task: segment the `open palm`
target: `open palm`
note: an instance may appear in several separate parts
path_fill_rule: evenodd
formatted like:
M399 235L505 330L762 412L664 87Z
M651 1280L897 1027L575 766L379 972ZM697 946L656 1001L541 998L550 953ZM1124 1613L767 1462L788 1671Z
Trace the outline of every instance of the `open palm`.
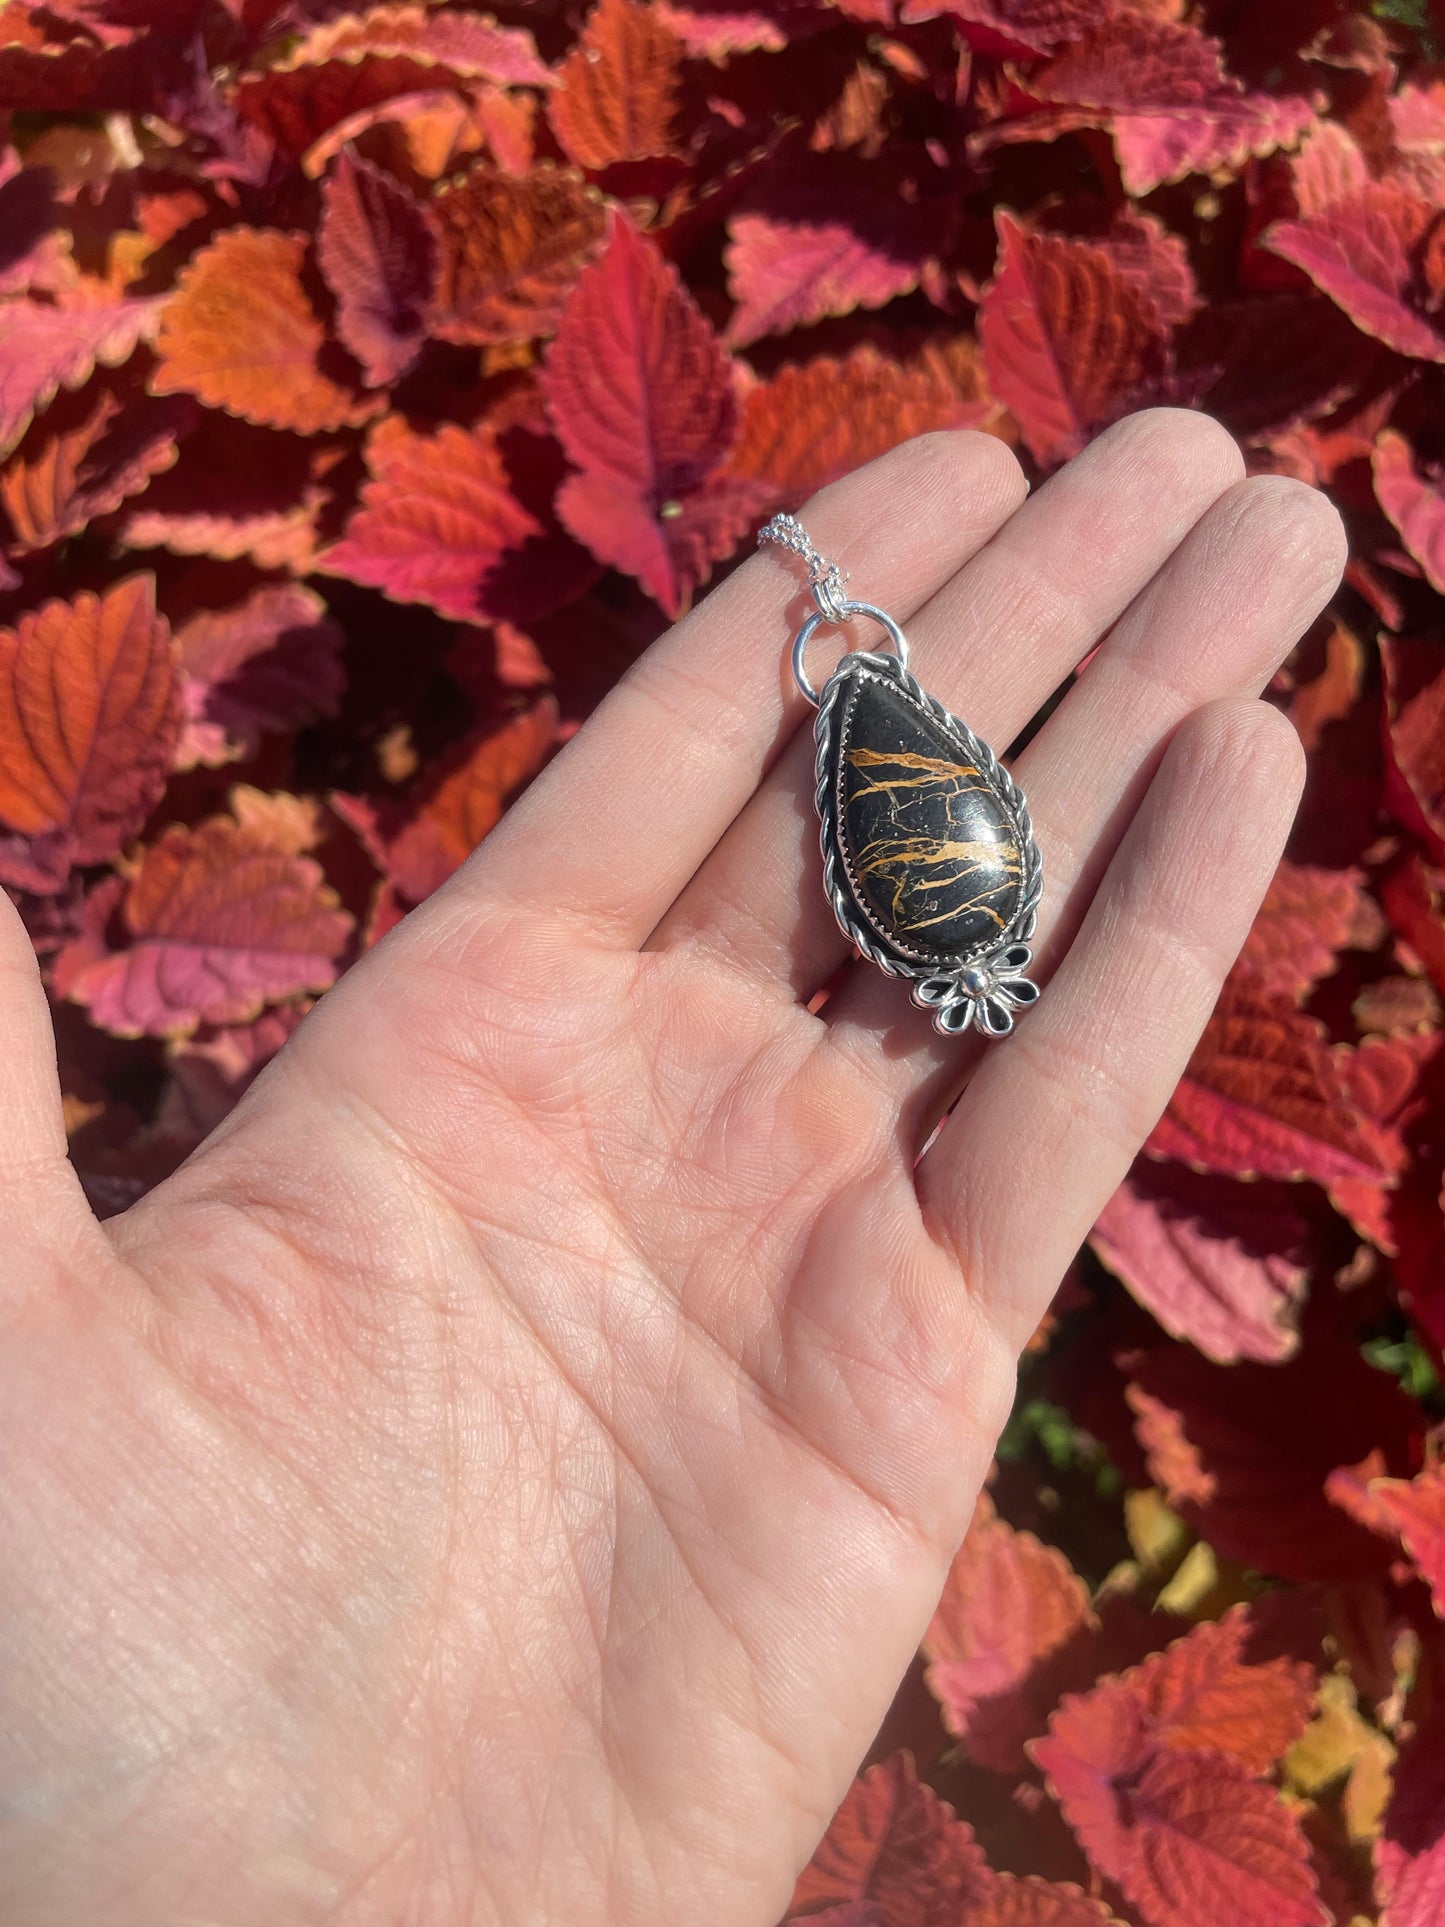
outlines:
M1342 538L1324 500L1287 481L1244 481L1233 444L1203 418L1160 411L1122 423L1030 501L1014 457L981 435L925 437L823 493L805 518L863 595L905 620L922 682L1000 746L1104 635L1106 644L1018 761L1047 865L1040 948L1047 993L1007 1045L971 1048L937 1038L898 986L852 964L819 886L806 712L782 679L799 586L775 556L754 558L648 654L464 869L329 995L210 1143L125 1217L97 1226L67 1165L46 1011L17 919L0 930L0 1452L0 1914L7 1923L400 1923L767 1923L779 1913L926 1625L1008 1409L1015 1360L1070 1257L1167 1099L1276 863L1300 780L1294 736L1256 694L1335 585Z

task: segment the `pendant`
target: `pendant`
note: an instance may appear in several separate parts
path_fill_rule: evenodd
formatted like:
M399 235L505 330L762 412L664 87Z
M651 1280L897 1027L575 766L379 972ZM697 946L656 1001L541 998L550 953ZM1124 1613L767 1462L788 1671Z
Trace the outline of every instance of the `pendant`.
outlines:
M823 562L792 517L776 517L762 536L807 555L816 609L794 639L793 666L800 689L816 706L816 790L826 891L844 934L883 972L911 981L913 1003L932 1012L935 1028L949 1036L975 1029L993 1039L1012 1032L1016 1012L1034 1003L1040 992L1027 975L1042 886L1042 864L1024 796L987 744L920 686L908 669L908 645L898 625L880 609L843 598L840 574ZM846 654L819 695L807 679L803 653L820 625L869 616L883 627L891 649Z

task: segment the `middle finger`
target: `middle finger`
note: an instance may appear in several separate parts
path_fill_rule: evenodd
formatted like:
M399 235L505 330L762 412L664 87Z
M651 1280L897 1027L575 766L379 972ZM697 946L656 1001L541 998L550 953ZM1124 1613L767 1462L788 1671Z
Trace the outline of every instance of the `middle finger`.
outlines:
M1244 472L1239 452L1225 431L1204 415L1157 409L1129 418L1106 433L1015 513L997 536L924 605L908 626L913 668L927 689L1001 749L1136 597L1207 510ZM650 937L649 949L696 945L750 971L765 986L804 999L826 981L850 950L818 883L812 732L801 732ZM860 581L850 592L866 600L869 586Z

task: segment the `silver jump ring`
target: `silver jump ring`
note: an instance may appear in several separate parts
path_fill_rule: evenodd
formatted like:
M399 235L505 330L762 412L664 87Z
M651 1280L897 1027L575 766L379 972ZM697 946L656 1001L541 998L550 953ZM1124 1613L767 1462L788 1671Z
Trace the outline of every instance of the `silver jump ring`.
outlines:
M897 622L887 613L875 606L864 602L845 601L837 606L836 617L820 611L809 616L797 633L792 650L792 667L797 687L815 709L820 705L821 696L806 675L805 652L814 635L826 622L846 619L859 615L870 617L883 628L901 667L907 669L909 654L908 642ZM867 653L885 654L887 650L881 648Z

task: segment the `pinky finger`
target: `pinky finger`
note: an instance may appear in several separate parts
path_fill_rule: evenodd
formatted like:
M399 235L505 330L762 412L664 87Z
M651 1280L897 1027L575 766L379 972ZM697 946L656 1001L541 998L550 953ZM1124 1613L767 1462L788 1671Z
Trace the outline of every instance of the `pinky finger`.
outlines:
M933 1233L952 1251L996 1326L1017 1348L1037 1324L1061 1276L1169 1100L1269 885L1290 827L1303 779L1302 752L1289 722L1263 702L1228 698L1196 712L1179 730L1063 964L1037 1008L1022 1020L1015 1038L991 1050L917 1172L921 1205Z

